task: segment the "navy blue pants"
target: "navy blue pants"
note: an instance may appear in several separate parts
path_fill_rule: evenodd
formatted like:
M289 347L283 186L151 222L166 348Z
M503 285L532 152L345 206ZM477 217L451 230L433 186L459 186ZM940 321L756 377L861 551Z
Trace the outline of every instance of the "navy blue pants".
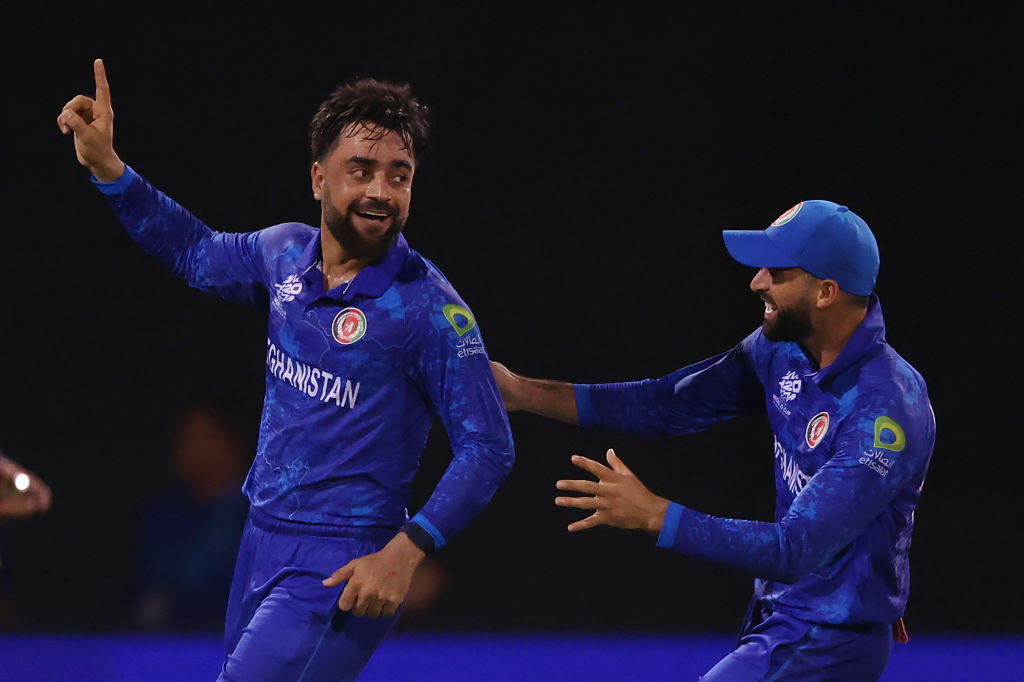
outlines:
M320 582L352 559L380 550L394 535L396 530L320 527L285 522L251 511L243 533L230 594L225 627L226 657L218 680L226 682L317 682L323 680L338 682L355 679L398 617L371 619L339 611L336 603L345 585L327 589Z
M770 604L754 603L742 631L737 648L699 679L705 682L780 682L784 681L819 682L876 682L884 671L890 656L892 639L891 628L888 624L849 628L840 628L806 622L771 609Z

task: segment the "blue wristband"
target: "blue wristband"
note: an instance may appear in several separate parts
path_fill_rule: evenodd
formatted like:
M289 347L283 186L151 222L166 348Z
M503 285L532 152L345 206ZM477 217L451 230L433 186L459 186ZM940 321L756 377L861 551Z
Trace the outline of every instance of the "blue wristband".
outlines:
M399 531L404 532L412 541L415 545L425 553L429 554L433 552L435 548L435 544L434 540L430 534L415 522L409 520Z

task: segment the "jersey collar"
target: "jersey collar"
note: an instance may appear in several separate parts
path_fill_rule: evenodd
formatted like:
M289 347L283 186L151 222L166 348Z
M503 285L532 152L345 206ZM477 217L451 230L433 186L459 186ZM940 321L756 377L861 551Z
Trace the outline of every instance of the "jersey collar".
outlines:
M855 330L840 352L835 361L825 368L813 374L809 377L816 385L821 385L841 374L885 343L885 325L879 300L876 295L871 295L866 316Z
M362 269L348 285L343 284L323 294L347 302L360 295L376 298L385 292L398 274L410 250L404 235L400 233L386 255ZM321 262L321 245L319 233L307 245L296 265L304 277L312 272L321 288L323 283L322 272L315 266Z

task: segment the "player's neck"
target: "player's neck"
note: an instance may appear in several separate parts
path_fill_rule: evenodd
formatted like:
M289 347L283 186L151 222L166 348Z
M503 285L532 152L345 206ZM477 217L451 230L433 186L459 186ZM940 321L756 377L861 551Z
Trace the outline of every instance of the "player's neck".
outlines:
M803 345L813 358L819 369L823 369L834 362L866 315L866 310L851 313L844 311L836 311L825 316L815 324L811 335L804 341Z
M328 291L345 282L350 281L364 268L371 262L370 258L358 258L349 254L339 242L333 239L324 238L322 229L321 244L321 264L324 281L324 290Z

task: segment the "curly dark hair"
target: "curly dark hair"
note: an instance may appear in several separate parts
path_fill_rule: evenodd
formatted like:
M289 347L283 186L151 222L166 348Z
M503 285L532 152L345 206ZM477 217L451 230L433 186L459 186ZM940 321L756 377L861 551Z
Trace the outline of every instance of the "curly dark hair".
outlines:
M341 135L353 124L365 122L372 131L369 140L381 139L391 132L397 133L416 159L421 159L425 153L429 139L430 125L428 108L413 97L409 85L392 83L365 77L337 87L319 107L310 124L310 140L312 161L323 161Z

